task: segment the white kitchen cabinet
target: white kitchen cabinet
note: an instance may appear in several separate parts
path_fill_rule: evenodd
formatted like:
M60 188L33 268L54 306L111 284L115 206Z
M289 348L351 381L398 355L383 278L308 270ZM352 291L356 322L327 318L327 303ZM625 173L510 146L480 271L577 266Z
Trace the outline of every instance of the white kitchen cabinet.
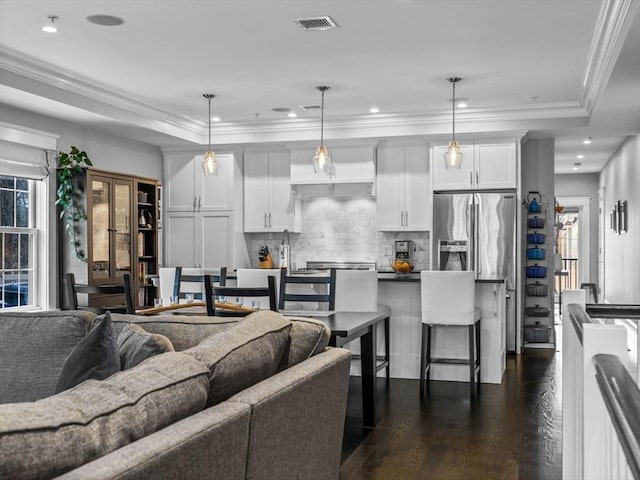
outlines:
M232 255L231 247L232 243L232 212L207 211L201 212L190 212L168 211L165 218L166 257L164 266L173 267L178 266L204 268L218 268L224 266L228 266Z
M500 143L472 143L460 145L463 156L462 164L460 169L447 169L444 160L444 156L448 145L434 146L432 158L433 174L433 190L508 189L517 188L517 147L515 141Z
M204 175L201 164L203 155L193 155L193 153L171 153L165 154L164 169L164 177L166 205L166 210L183 211L226 210L233 210L233 184L234 156L230 154L217 155L220 167L217 176L208 177Z
M246 152L244 156L244 232L281 232L285 229L295 232L300 232L300 200L292 198L290 186L290 160L288 152Z
M426 144L418 145L386 145L378 147L378 168L376 193L377 203L377 225L379 231L429 231L431 224L431 188L429 178L429 167L428 150Z

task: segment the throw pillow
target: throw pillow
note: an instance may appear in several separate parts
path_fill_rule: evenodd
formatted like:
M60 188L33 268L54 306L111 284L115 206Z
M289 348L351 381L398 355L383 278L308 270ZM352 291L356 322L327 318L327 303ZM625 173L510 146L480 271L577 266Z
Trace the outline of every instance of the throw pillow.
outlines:
M126 324L117 339L117 343L119 351L121 369L126 370L132 368L148 358L166 352L175 351L174 347L169 339L163 335L148 333L141 326L134 324Z
M65 360L56 385L54 393L58 393L71 388L89 379L103 380L116 372L120 371L120 359L117 344L113 335L110 311L96 318L93 329L74 347Z

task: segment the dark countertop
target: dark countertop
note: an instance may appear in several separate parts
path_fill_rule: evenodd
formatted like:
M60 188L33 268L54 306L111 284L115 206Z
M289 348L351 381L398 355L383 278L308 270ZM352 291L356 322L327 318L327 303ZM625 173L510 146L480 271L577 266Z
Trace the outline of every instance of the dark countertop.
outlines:
M420 272L413 272L406 274L397 274L393 272L389 271L378 271L378 281L403 282L420 282ZM491 279L477 279L475 283L504 283L506 279L502 278L495 278Z

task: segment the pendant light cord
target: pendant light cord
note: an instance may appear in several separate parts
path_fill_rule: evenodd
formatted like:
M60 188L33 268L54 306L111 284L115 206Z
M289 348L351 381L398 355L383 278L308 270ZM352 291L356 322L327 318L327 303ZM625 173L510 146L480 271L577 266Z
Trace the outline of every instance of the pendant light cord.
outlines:
M455 88L456 82L454 79L453 84L453 97L452 101L453 109L452 108L453 113L453 117L452 134L453 142L455 142L455 109L456 103L455 92Z
M319 146L323 147L323 136L324 116L324 100L325 90L321 90L322 97L321 104L321 145Z
M208 123L208 151L211 151L211 107L212 97L209 97L208 101L209 101Z

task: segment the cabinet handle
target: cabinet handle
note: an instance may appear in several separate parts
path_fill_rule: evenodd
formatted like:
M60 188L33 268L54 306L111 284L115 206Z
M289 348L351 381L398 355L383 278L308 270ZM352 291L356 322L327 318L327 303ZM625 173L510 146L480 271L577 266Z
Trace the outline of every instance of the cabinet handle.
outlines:
M401 215L401 226L404 226L404 217L402 209L400 213Z
M408 224L408 211L405 210L405 219L404 226L406 227L410 226Z
M264 215L263 224L264 228L267 228L267 214L265 211Z
M197 196L194 195L193 206L193 210L195 211L197 207Z
M198 211L200 211L201 207L201 196L198 196Z
M469 172L470 181L470 185L473 185L473 173L471 172Z
M272 215L269 211L269 226L271 229L272 225Z
M476 172L476 185L480 184L479 183L479 174L477 170Z

